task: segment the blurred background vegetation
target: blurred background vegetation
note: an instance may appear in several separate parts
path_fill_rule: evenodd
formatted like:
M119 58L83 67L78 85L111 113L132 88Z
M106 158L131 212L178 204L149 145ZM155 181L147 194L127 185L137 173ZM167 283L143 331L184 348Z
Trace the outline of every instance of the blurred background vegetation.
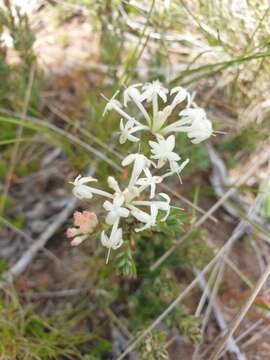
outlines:
M0 210L1 233L0 254L1 293L0 304L0 360L26 359L116 359L134 336L138 335L171 303L193 278L194 269L202 269L212 258L216 248L220 247L230 235L237 221L223 209L215 213L219 225L208 220L198 229L191 228L200 215L197 206L207 211L218 199L210 180L213 167L206 145L192 146L181 138L176 142L179 153L192 161L183 176L183 186L176 180L168 184L176 205L184 209L172 211L168 223L134 238L134 244L121 250L108 266L104 265L104 251L95 235L79 248L71 248L65 236L65 230L72 221L72 210L84 208L84 204L74 204L69 183L78 173L86 173L91 166L105 187L108 174L120 176L118 168L122 154L132 149L125 145L116 153L118 117L111 113L105 120L102 115L105 104L102 94L109 98L117 91L130 84L158 79L168 86L181 85L196 93L197 104L205 108L218 133L210 141L226 165L229 176L234 180L246 171L250 163L265 153L270 127L269 115L270 109L269 89L270 79L270 9L268 1L168 0L163 1L87 0L47 1L43 0L21 1L3 0L0 9ZM213 320L203 336L201 316L194 316L201 290L195 288L181 305L177 306L137 349L133 359L191 359L192 350L200 343L208 344L219 332ZM253 258L252 240L245 236L238 245L233 259L251 282L257 278L259 266ZM229 271L223 278L221 289L223 306L231 298L233 310L239 308L249 287L242 279L236 281ZM269 168L263 164L241 188L246 202L251 205L269 177ZM11 280L7 275L35 242L45 235L45 239L36 257ZM153 272L151 267L176 241L191 229L191 233L176 251ZM246 327L258 317L264 321L269 310L255 307L246 322ZM257 227L254 237L265 262L268 257L266 245L257 239L262 229ZM263 360L266 349L259 345L247 349L251 360L256 353ZM267 223L270 217L269 192L263 203L263 217ZM93 203L91 209L98 209L98 203ZM239 220L245 215L238 209ZM56 227L51 231L51 225L59 220Z

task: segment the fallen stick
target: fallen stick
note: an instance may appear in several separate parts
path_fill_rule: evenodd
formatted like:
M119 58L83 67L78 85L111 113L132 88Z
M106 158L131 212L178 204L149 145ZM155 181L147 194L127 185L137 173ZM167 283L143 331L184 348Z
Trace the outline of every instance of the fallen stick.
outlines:
M21 295L28 299L32 300L49 299L61 298L70 297L75 297L90 292L91 288L76 288L72 289L66 289L55 291L35 292L36 293L24 294L22 293Z

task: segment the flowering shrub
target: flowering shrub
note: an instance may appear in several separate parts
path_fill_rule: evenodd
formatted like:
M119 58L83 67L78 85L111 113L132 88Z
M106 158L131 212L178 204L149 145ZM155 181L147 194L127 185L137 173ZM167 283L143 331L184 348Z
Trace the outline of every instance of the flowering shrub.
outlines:
M158 221L164 222L168 217L171 209L170 198L165 192L157 193L157 185L163 182L168 177L176 174L181 181L180 174L189 161L189 159L182 160L179 154L174 151L175 145L175 133L184 132L193 144L197 144L211 136L213 132L211 122L207 118L205 111L201 108L197 107L188 91L181 87L175 87L169 92L158 80L144 85L138 84L126 88L123 93L123 105L117 98L118 92L107 103L103 115L110 111L116 111L120 116L120 132L119 141L121 145L128 141L142 145L146 145L144 153L139 150L135 153L129 154L122 160L122 166L131 168L128 184L122 188L114 177L109 176L107 180L110 193L92 186L91 183L98 181L92 177L83 177L79 175L73 182L73 194L80 199L91 199L95 194L106 198L102 206L107 213L105 221L111 228L109 233L101 231L101 244L108 249L107 262L108 262L111 249L118 249L123 243L123 222L130 218L134 218L134 232L140 232L155 226ZM139 110L135 117L130 115L124 109L128 107L132 103ZM181 104L182 111L178 112L179 119L174 122L169 121L173 113L177 112L177 107ZM69 231L71 236L76 233L75 229ZM160 102L166 104L160 109ZM152 110L147 111L150 103ZM145 134L143 139L139 135Z

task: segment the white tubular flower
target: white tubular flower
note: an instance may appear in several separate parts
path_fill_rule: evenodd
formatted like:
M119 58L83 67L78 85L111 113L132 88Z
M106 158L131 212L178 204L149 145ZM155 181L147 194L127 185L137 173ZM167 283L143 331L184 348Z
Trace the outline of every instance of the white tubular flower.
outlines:
M118 221L114 223L110 236L109 238L104 231L102 231L101 236L101 242L104 247L108 248L108 252L106 262L107 265L109 258L111 249L115 249L114 250L118 248L123 244L122 233L122 229L120 228L118 228Z
M139 90L137 89L142 85L140 84L134 84L125 89L123 94L124 106L126 107L129 101L131 100L136 103L137 102L141 102L141 94Z
M131 134L136 132L147 128L146 126L140 125L135 125L135 123L133 119L132 120L128 120L126 124L124 126L123 121L123 119L121 119L120 124L120 130L121 134L119 140L120 144L123 144L128 140L132 142L136 142L140 140L140 139Z
M178 87L174 87L170 92L171 96L172 94L176 94L173 100L173 104L172 102L173 107L174 107L180 103L187 99L187 106L188 108L191 104L191 96L189 92L185 89L180 86L176 86Z
M74 187L72 191L74 195L75 196L80 199L91 199L93 196L93 194L104 196L109 198L113 198L113 196L109 193L105 192L105 191L90 187L86 185L85 184L89 182L97 182L97 179L94 178L90 176L88 177L82 177L81 175L77 176L74 182L70 183L74 185Z
M139 209L135 206L130 206L131 212L132 215L139 221L145 224L143 227L139 228L135 228L136 233L137 232L140 232L152 227L156 225L156 219L158 212L158 211L157 207L154 206L150 207L150 214L143 211Z
M164 136L168 134L168 133L175 132L188 132L186 131L190 128L184 125L190 125L190 121L186 119L182 119L172 123L160 130L160 133Z
M153 111L153 118L155 118L155 117L158 112L158 97L159 97L165 102L167 101L167 97L168 89L162 86L162 84L157 80L150 83L148 83L142 87L143 91L141 97L141 101L147 100L147 102L148 102L152 101Z
M123 229L119 228L114 231L114 229L113 227L111 234L109 238L104 231L102 232L101 237L101 241L103 246L109 248L116 249L120 247L123 243L122 234L122 230Z
M149 206L151 210L151 213L157 214L159 210L164 211L166 212L165 216L161 219L161 221L165 221L169 215L170 211L170 198L167 194L163 193L159 193L158 195L162 197L166 201L156 201L158 200L150 201L134 201L133 204L137 206Z
M142 189L139 190L142 191L147 187L150 186L150 199L151 199L155 196L156 186L158 184L162 182L163 178L160 176L153 176L148 168L146 168L145 167L144 172L146 176L145 178L141 178L137 180L136 185L138 185L142 186Z
M124 202L125 198L122 194L116 194L114 198L112 203L107 200L104 202L103 206L105 210L109 212L106 217L106 223L110 225L112 225L116 222L120 222L119 221L121 217L126 218L129 216L129 210L123 207L122 206Z
M159 197L160 195L166 201L155 201L155 204L154 204L158 209L159 210L166 212L165 216L160 220L162 221L166 221L170 213L170 202L171 200L169 196L165 193L159 193Z
M174 161L171 161L170 164L170 171L163 175L163 178L165 178L172 175L177 174L178 178L179 176L180 183L182 183L182 180L180 174L187 164L189 163L190 159L187 159L180 164Z
M128 186L123 192L124 197L125 199L125 203L127 203L128 204L132 202L134 198L138 197L140 193L140 189L138 187L134 186Z
M123 95L124 101L124 106L127 106L128 102L131 100L134 102L139 109L143 115L149 126L151 125L151 121L150 117L142 104L141 94L137 87L141 86L141 84L137 84L129 87L125 90Z
M131 120L139 125L141 125L138 121L126 113L122 108L122 104L117 100L114 98L118 95L119 91L118 90L108 102L107 105L106 105L102 116L106 116L104 115L109 111L114 110L120 115L127 120Z
M154 98L158 96L165 102L167 101L167 97L168 89L162 86L162 84L157 80L150 83L145 84L142 88L143 90L141 97L141 101L147 100L149 102L153 100Z
M136 154L131 154L124 158L122 162L122 166L127 166L134 162L132 173L130 178L129 187L130 187L134 186L143 169L149 167L151 163L152 162L143 155L138 153L134 153Z
M167 120L168 118L171 114L173 110L173 106L171 105L167 105L162 111L158 111L154 118L153 117L152 131L153 133L157 133L162 127Z
M120 194L122 193L118 183L116 179L112 176L109 176L107 180L108 184L108 186L112 189L117 193L121 193Z
M189 122L191 126L183 126L182 129L187 132L187 136L190 138L192 143L196 144L201 142L208 138L212 135L213 131L212 124L210 120L208 120L205 111L201 108L190 108L184 110L180 112L180 115L184 116L183 122L184 121Z
M114 110L118 111L119 109L121 110L122 105L119 101L115 99L119 92L120 91L117 91L108 102L104 109L102 116L105 116L109 111Z
M167 134L171 132L186 132L188 137L190 138L192 143L197 144L203 141L211 136L213 132L212 124L210 120L207 119L205 111L201 108L190 108L182 111L180 113L183 117L182 119L175 122L162 129L161 132L163 135Z
M157 160L158 160L157 168L161 168L167 161L171 162L172 161L176 161L180 160L180 156L174 152L173 151L173 150L175 146L175 136L171 135L166 139L165 140L163 136L157 134L157 142L152 141L148 141L152 149L151 150L152 155L151 158Z

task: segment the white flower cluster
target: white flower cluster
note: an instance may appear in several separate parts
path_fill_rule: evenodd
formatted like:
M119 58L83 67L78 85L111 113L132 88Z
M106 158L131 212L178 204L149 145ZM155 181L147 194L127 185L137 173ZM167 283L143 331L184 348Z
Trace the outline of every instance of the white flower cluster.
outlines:
M196 144L206 139L212 135L212 124L207 118L204 110L195 106L189 93L183 87L175 87L169 92L173 100L159 111L159 97L163 103L167 103L169 90L161 85L158 80L144 85L138 84L128 87L123 93L123 106L116 98L117 92L104 109L104 115L109 111L114 110L121 116L120 123L120 145L128 140L132 142L140 142L139 138L133 134L143 131L150 132L156 141L149 141L149 158L140 152L127 155L122 162L123 167L132 166L128 185L122 190L114 177L108 176L108 186L113 191L107 192L88 185L88 183L98 181L91 177L84 177L78 176L73 183L73 194L81 199L91 199L94 193L107 198L102 206L107 212L106 223L112 227L109 236L103 231L101 235L101 243L109 249L108 257L111 249L117 249L123 244L121 220L132 216L143 225L134 229L137 233L156 225L158 213L163 214L160 220L165 222L170 212L170 197L164 193L156 193L156 185L161 183L165 178L176 173L180 178L180 173L190 160L188 159L182 162L180 156L174 151L175 143L175 135L170 133L185 132L192 143ZM181 119L169 124L169 118L178 105L186 101L186 108L179 113ZM124 109L131 101L140 111L138 118L129 115ZM153 174L153 170L157 171L161 168L165 169L161 175ZM152 103L152 109L150 113L146 110L147 103ZM145 199L148 192L148 200L142 200L142 192ZM137 119L143 118L143 123Z

